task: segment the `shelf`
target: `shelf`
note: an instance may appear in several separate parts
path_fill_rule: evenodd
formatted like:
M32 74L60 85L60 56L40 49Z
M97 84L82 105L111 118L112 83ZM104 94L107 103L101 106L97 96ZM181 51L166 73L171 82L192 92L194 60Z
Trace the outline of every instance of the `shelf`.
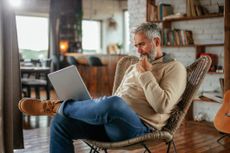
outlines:
M202 46L211 47L220 46L224 46L224 43L218 43L214 44L195 44L195 46Z
M215 44L200 44L186 45L177 46L171 45L163 46L161 47L165 47L168 48L166 47L172 48L185 47L199 47L203 46L210 47L220 46L224 46L224 43L219 43Z
M223 72L208 72L208 74L213 75L214 74L215 75L216 74L221 75L225 73Z
M212 13L214 14L210 14L202 16L188 17L183 17L175 18L164 20L158 21L160 20L156 21L149 21L152 22L158 23L163 22L173 22L180 21L193 20L206 19L213 18L217 18L222 17L225 15L218 13Z
M169 45L165 46L161 46L167 48L167 47L170 48L175 48L188 47L195 47L197 45L184 45L178 46L172 45Z
M206 97L199 97L201 98L197 98L193 99L193 102L208 102L221 104L221 103L213 100Z

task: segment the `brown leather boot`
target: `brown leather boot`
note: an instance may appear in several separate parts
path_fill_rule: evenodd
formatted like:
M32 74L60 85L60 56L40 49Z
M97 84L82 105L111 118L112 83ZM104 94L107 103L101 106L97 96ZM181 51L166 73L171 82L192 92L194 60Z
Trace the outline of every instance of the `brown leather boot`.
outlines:
M30 115L34 115L36 116L43 115L51 116L55 115L59 108L61 104L61 101L57 100L42 100L30 98L24 98L19 101L18 106L19 110L24 113Z

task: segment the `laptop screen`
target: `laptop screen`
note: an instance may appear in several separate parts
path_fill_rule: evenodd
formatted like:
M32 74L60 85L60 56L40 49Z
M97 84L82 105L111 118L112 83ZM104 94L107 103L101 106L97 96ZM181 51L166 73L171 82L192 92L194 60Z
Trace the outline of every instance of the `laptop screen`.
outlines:
M83 81L79 72L78 71L76 66L72 65L70 66L69 66L54 72L48 74L48 77L55 90L59 100L66 100L70 99L82 101L83 100L91 99L91 97L86 86Z

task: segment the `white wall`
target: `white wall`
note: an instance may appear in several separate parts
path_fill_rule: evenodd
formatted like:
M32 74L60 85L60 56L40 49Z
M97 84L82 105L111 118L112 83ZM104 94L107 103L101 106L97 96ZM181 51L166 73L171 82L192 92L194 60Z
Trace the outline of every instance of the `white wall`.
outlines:
M102 22L102 31L103 31L102 35L102 39L103 43L102 50L103 53L106 53L106 48L108 44L113 43L123 43L124 40L123 35L123 10L127 9L127 1L106 0L83 0L83 7L84 13L83 18L86 19L90 19L101 20ZM117 23L117 28L115 29L108 27L108 19L111 17L113 17Z
M28 15L32 16L30 15L39 16L48 16L49 12L49 10L50 0L22 0L22 5L20 7L16 8L15 7L16 13L17 14L24 15Z

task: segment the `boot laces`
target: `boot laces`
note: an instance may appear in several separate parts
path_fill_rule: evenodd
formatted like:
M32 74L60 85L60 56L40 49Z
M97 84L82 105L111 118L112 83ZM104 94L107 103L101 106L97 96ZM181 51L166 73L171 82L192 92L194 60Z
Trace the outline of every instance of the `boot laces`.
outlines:
M44 101L43 109L45 113L55 113L54 108L56 103L52 101Z

